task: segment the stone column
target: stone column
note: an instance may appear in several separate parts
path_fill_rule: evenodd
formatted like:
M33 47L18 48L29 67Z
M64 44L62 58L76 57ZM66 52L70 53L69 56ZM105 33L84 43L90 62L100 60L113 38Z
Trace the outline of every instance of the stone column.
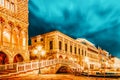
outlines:
M0 22L0 46L1 44L1 38L2 40L1 33L2 33L1 29L2 27Z
M0 37L1 41L0 45L3 45L3 25L1 25L1 31L0 35L1 33L1 39Z
M59 50L59 46L58 43L59 45L58 40L58 36L56 35L54 39L54 43L55 41L54 46L55 51L58 51Z
M11 26L11 30L10 41L10 46L12 49L12 40L13 36L12 38L13 32L13 26Z

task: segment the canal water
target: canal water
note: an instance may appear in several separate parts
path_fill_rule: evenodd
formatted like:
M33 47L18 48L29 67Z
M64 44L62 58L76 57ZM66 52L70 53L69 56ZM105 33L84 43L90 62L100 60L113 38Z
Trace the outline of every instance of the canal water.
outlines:
M5 77L1 79L0 80L120 80L120 78L104 78L100 77L102 78L98 77L94 77L80 76L76 76L69 74L38 74L40 75L36 74L28 74L30 75L23 76L9 77Z
M46 75L42 75L44 79L42 80L115 80L120 80L120 78L109 78L99 77L95 77L81 76L76 76L68 74L49 74L51 75ZM46 79L45 78L45 76L46 76ZM48 76L49 76L49 77L48 78Z

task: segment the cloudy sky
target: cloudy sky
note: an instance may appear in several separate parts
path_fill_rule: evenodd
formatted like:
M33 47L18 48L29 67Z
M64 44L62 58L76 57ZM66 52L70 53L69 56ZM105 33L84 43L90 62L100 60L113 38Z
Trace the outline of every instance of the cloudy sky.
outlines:
M110 53L115 56L120 57L120 4L120 0L29 0L29 37L48 32L55 30L58 30L67 35L75 39L78 38L83 38L87 39L93 43L97 46L99 46L102 48L106 50Z

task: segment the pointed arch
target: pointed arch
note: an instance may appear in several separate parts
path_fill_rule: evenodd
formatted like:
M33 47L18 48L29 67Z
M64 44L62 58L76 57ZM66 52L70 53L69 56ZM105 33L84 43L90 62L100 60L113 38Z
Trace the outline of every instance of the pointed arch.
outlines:
M9 60L7 54L1 51L0 52L0 65L7 64L9 63Z
M59 59L63 59L62 54L61 56L60 54Z
M23 56L20 54L16 54L14 57L14 61L12 62L16 63L19 62L23 62L24 60Z

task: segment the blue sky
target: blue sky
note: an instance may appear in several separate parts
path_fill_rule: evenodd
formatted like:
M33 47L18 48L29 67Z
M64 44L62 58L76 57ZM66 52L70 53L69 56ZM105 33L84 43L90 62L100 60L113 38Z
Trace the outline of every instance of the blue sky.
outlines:
M113 55L119 57L120 57L120 4L120 0L29 0L29 37L31 37L40 34L55 30L58 30L65 34L66 34L71 37L76 39L77 38L86 38L97 46L99 46L104 49L108 51Z

